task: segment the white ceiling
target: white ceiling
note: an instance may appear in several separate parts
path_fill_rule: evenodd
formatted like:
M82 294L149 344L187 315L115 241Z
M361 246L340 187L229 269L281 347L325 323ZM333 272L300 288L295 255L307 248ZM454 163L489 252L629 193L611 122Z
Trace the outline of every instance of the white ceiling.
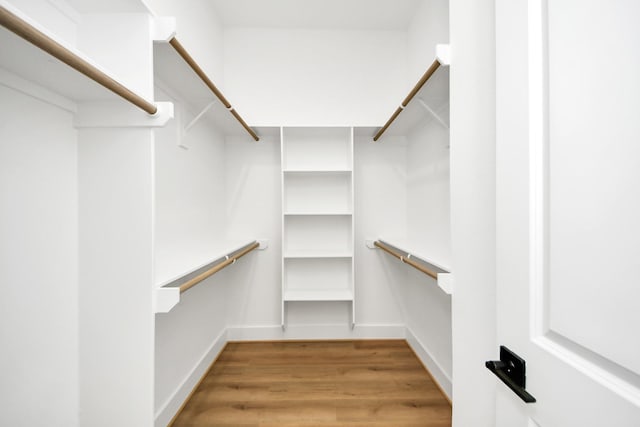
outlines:
M407 28L419 5L422 0L211 0L220 15L222 23L227 27L259 27L329 29L349 29L366 30L370 29L385 30L403 30Z

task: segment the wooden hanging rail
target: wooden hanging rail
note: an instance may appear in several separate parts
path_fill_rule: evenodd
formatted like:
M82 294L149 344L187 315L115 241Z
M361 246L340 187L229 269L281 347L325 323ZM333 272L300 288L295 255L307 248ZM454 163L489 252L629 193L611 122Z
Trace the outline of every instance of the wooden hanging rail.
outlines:
M395 250L390 246L385 243L378 240L374 242L375 246L383 250L393 256L401 260L402 262L407 264L437 280L438 278L438 273L416 262L412 259L403 255Z
M382 128L377 132L373 138L373 141L377 141L385 132L391 125L400 114L407 106L409 103L422 88L431 77L442 64L439 59L436 59L427 70L407 96L402 102Z
M169 43L198 76L220 101L230 112L255 141L260 141L259 137L247 124L211 80L174 36L169 42Z
M156 105L146 100L121 84L105 73L29 24L5 8L0 5L0 24L12 32L96 82L149 114L154 115L158 110Z
M234 253L227 255L224 260L215 265L209 269L184 283L179 286L180 293L183 293L191 288L229 265L234 263L238 259L260 246L259 242L255 241Z

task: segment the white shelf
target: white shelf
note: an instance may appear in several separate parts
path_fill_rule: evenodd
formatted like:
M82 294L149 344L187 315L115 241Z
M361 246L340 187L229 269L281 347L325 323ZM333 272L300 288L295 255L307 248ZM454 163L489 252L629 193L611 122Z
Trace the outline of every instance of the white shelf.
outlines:
M300 250L298 251L288 251L283 254L284 259L319 258L353 258L353 252L320 251L304 250Z
M335 169L331 168L317 169L319 168L313 169L310 168L306 169L300 168L294 169L290 168L288 169L284 169L283 172L285 174L312 174L316 173L321 174L351 174L353 170L347 169Z
M186 104L189 110L184 125L185 126L200 113L207 109L203 116L209 120L226 135L250 137L242 126L170 44L162 41L157 41L153 43L154 59L154 77L156 86L172 97ZM157 94L158 100L163 101L170 101L163 98Z
M406 253L410 254L414 257L418 258L426 263L431 265L444 272L451 273L451 268L448 263L434 258L428 255L426 249L421 249L419 245L404 238L390 237L391 238L381 237L377 239L388 244Z
M284 216L350 216L353 214L350 212L322 212L316 211L314 212L286 212L285 211Z
M435 118L427 108L431 109L444 123L448 128L449 124L449 66L440 66L408 105L403 110L386 132L386 135L405 136L420 124Z
M394 136L405 136L420 124L428 120L435 120L443 126L449 129L449 101L450 85L449 70L450 58L449 45L437 45L435 58L432 64L416 85L414 89L420 87L417 93L411 97L413 89L393 114L398 114L396 118L391 117L387 123L391 122L389 126L382 134ZM363 128L357 135L367 134L372 130ZM433 73L429 75L434 66L438 66ZM378 135L378 129L371 136ZM408 100L408 104L403 104Z
M323 301L353 301L354 297L352 292L348 290L289 290L284 293L282 300L292 302L296 301L300 302L309 301L314 301L318 302Z
M187 251L181 251L177 252L170 257L164 257L156 261L155 274L155 279L156 287L160 287L165 286L181 278L194 272L211 263L224 257L228 254L238 250L255 240L237 240L233 241L216 242L205 248L191 248Z
M90 101L120 101L124 106L129 103L91 79L1 26L0 27L0 68L5 70L12 74L76 103ZM2 6L77 56L124 86L129 86L113 73L93 60L83 53L48 31L42 26L5 2L0 2ZM124 4L131 3L136 7L137 2L119 2Z
M216 242L205 248L189 248L189 250L177 252L171 256L164 255L156 257L154 308L154 313L167 313L180 301L180 292L179 287L182 282L180 280L196 272L206 266L225 257L229 254L238 251L255 240L237 240L239 241Z
M378 240L396 248L401 251L409 255L411 259L416 260L434 268L433 269L437 274L437 283L444 293L451 295L453 292L453 277L451 272L451 268L447 264L437 261L430 257L425 255L425 251L418 249L418 246L409 242L401 238L393 238L389 239L385 238L379 238Z

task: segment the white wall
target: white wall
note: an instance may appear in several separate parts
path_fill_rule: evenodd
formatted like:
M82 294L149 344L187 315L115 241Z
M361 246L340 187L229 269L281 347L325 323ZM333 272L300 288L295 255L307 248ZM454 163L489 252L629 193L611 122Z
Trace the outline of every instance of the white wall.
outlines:
M178 116L164 127L155 130L155 169L154 182L155 206L154 247L155 283L160 283L207 260L207 254L215 253L217 248L224 247L227 223L226 203L225 148L224 138L205 116L182 136L180 131L191 118L184 115L183 105L157 88L155 98L175 102ZM180 303L168 313L155 315L155 412L161 426L166 424L176 410L175 401L182 401L190 390L193 370L209 366L211 349L225 329L228 303L229 268L203 282L181 296ZM179 142L189 148L179 147Z
M407 37L404 31L363 31L245 28L227 28L224 35L224 90L249 124L260 126L363 126L383 123L401 100L406 71Z
M153 149L151 129L112 129L96 128L79 131L79 240L80 424L95 426L147 426L153 422L153 366L152 249L152 206Z
M402 264L381 251L369 249L365 245L365 239L376 239L382 236L397 235L404 235L406 231L407 198L406 175L406 139L401 137L391 137L386 139L384 143L372 143L370 138L356 137L354 174L355 178L355 258L356 292L356 323L362 325L401 325L405 323L402 301L402 284L406 279L407 270Z
M412 248L439 264L451 268L450 178L449 131L438 122L425 114L425 121L408 135L407 164L407 233L406 238ZM451 396L452 363L451 322L451 296L442 291L435 280L407 266L410 271L403 288L407 326L428 356L425 363L447 394Z
M254 239L269 239L269 248L264 251L255 251L245 257L230 269L230 278L233 284L229 294L229 314L227 320L229 326L238 327L271 327L280 325L281 255L281 201L280 178L280 139L278 135L262 138L260 142L249 142L244 138L228 138L226 145L225 181L228 189L226 207L229 235Z
M435 59L435 44L445 44L449 42L449 0L422 0L416 12L407 31L408 37L408 84L410 84L405 92L409 91Z
M79 340L80 424L95 426L147 426L153 424L154 338L154 322L152 302L153 270L153 131L145 127L132 127L124 123L112 127L104 126L97 115L95 127L85 127L78 130L79 223ZM146 98L153 99L152 74L151 23L147 13L91 15L79 25L78 42L90 57L97 58ZM80 116L90 116L94 108L111 108L110 119L118 112L127 119L140 116L141 112L119 101L105 105L99 101L91 100L79 104ZM126 46L114 52L111 42Z
M0 330L2 378L0 382L0 394L3 398L0 425L25 426L41 425L44 419L49 426L78 426L78 235L77 228L78 212L77 135L72 126L72 114L4 86L0 80L0 247Z
M451 75L451 183L453 266L455 273L454 295L452 301L453 325L453 347L454 393L453 425L457 427L475 426L486 427L495 426L495 392L496 380L484 367L484 361L495 358L499 350L496 342L495 285L496 278L495 265L495 43L494 2L490 0L450 0L450 13L452 57Z

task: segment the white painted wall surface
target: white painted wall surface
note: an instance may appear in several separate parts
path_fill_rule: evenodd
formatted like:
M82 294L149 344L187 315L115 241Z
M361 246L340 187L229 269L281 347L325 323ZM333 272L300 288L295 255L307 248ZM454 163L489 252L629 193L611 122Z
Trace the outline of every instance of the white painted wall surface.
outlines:
M449 131L438 122L425 114L425 121L408 135L407 162L407 227L406 240L413 249L441 265L451 267L450 184ZM409 271L406 282L402 283L402 287L407 326L419 342L429 357L425 363L445 391L451 396L452 361L451 296L446 294L437 285L437 281L411 267L405 266Z
M355 243L356 309L356 325L401 325L405 323L402 301L402 292L399 284L405 281L407 272L403 265L379 250L372 250L365 246L365 239L375 239L384 235L403 235L406 231L406 208L407 204L406 169L406 139L401 137L391 137L386 139L384 143L372 143L370 138L356 137L354 174L355 178Z
M153 421L153 388L154 332L152 298L153 261L152 257L153 173L153 137L151 129L84 129L79 132L79 253L80 425L101 426L150 426Z
M407 93L420 78L435 59L435 45L449 43L449 0L423 0L419 4L414 16L407 30L408 38L408 62L407 73L409 86L405 92Z
M250 124L261 126L363 126L383 124L400 101L406 74L407 37L405 31L365 31L246 28L227 28L224 35L224 90Z
M76 46L77 38L77 24L82 16L79 13L65 2L59 1L33 0L10 0L9 3L27 16L34 22L47 30L48 34L52 35L70 46Z
M251 239L268 239L269 247L264 251L254 251L243 258L235 265L229 268L229 277L232 284L229 290L228 312L227 325L237 327L271 327L280 325L281 228L280 151L280 136L264 137L258 142L247 142L245 138L228 138L226 145L225 179L227 190L226 212L229 235Z
M153 100L153 80L149 77L153 64L152 50L150 43L150 31L151 26L150 17L146 12L138 14L88 14L83 16L78 26L78 49L83 52L97 64L129 89L148 100Z
M226 232L226 204L225 147L224 138L218 133L205 116L191 128L182 141L189 149L178 146L178 126L184 126L185 121L181 117L170 121L166 127L155 130L155 261L155 283L161 282L170 277L170 272L184 271L198 264L215 247L224 243ZM206 354L214 341L226 328L228 276L230 267L207 280L181 296L180 303L168 313L155 315L155 414L160 413ZM158 90L157 99L172 100L167 95Z
M494 360L498 353L496 339L495 284L496 278L495 213L495 43L494 2L490 0L450 0L450 11L452 62L450 71L451 85L451 212L453 268L455 280L452 301L453 327L453 359L454 385L453 426L458 427L474 426L487 427L495 426L495 388L498 382L484 367L485 360Z
M62 427L78 425L78 235L77 228L78 212L77 135L72 126L72 114L4 86L0 83L0 222L0 340L2 347L0 354L0 394L3 398L0 425L19 426L49 425Z

